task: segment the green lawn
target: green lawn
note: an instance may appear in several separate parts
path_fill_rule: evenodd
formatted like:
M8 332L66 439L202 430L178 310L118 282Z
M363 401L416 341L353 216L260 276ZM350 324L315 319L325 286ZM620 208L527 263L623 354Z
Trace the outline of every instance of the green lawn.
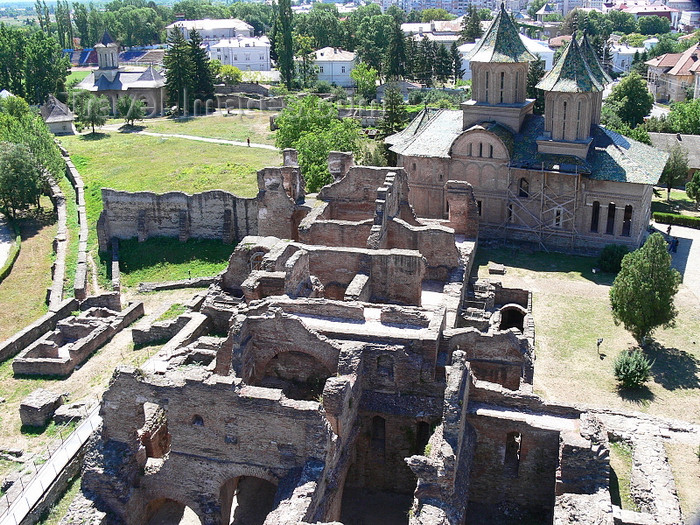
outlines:
M183 134L245 142L248 137L251 142L274 145L275 135L269 128L269 119L273 112L248 110L231 110L231 114L226 116L219 115L193 118L165 119L146 119L137 123L137 125L147 131L162 133Z
M86 78L91 72L87 70L72 70L66 79L66 86L72 81L76 80L75 81L79 82Z
M549 253L480 248L477 256L478 276L488 277L487 266L489 262L501 262L507 266L506 276L491 276L508 287L526 288L533 292L533 311L536 333L535 391L549 401L582 404L629 410L636 410L667 417L679 417L696 423L700 422L700 345L696 335L700 333L700 303L686 287L682 286L674 302L679 311L676 327L657 330L646 352L652 363L652 377L645 387L635 391L619 391L613 373L613 362L618 353L636 344L624 327L615 325L610 309L609 288L614 276L607 274L591 274L597 259ZM598 355L596 343L597 338L604 338Z
M256 171L266 166L278 166L281 162L281 156L274 151L252 148L206 143L184 139L151 137L132 133L114 132L63 137L61 141L70 154L73 161L85 182L85 195L90 235L89 247L95 256L97 248L95 225L102 209L101 188L105 187L129 191L153 191L159 193L174 191L193 193L214 189L222 189L243 197L253 197L258 193ZM183 129L183 133L192 134L188 129Z
M653 212L671 213L677 211L684 215L700 216L695 202L688 197L684 190L674 189L671 190L670 201L667 200L667 192L666 188L656 187L654 190L654 194L651 207Z
M128 287L136 286L141 282L156 282L214 275L225 269L235 245L226 245L219 241L199 239L191 239L183 244L175 238L153 238L140 243L135 239L120 241L120 267L122 284Z

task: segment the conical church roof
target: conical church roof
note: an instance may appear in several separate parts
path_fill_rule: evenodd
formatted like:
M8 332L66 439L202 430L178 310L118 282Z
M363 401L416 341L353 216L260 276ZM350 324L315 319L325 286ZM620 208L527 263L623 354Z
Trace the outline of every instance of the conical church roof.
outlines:
M511 18L505 9L503 2L499 11L481 40L475 46L468 58L472 62L490 62L507 63L528 62L537 60L526 48L519 36L518 31Z
M566 92L574 93L579 92L596 92L604 90L604 83L598 80L592 69L593 69L586 60L575 38L573 38L565 50L552 70L547 73L541 81L537 84L536 88L547 91Z
M111 36L106 29L105 30L101 39L99 43L105 46L109 45L110 44L115 44L115 43Z
M612 82L612 80L603 68L587 36L585 30L579 44L580 50L584 58L588 64L592 72L600 84L606 85Z

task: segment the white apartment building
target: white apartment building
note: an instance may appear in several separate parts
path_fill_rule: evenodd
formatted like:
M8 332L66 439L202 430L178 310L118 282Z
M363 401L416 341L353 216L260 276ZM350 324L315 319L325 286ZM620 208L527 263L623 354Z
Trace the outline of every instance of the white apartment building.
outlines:
M354 68L355 62L355 53L332 47L326 47L315 51L315 57L314 64L317 69L319 81L326 81L332 84L343 87L350 87L355 84L350 76L350 72Z
M271 45L267 36L261 37L239 37L222 40L215 44L209 47L209 58L218 60L224 65L229 65L234 66L243 71L271 71L271 66L270 51Z
M239 19L204 19L202 20L194 20L178 21L166 27L168 37L170 37L176 26L182 30L185 39L189 39L190 32L194 29L199 33L205 43L210 44L226 39L232 39L239 36L246 37L254 37L254 27Z
M629 72L636 52L641 55L646 51L646 47L632 47L625 45L614 44L610 46L610 50L612 63L612 70L616 73L622 73Z

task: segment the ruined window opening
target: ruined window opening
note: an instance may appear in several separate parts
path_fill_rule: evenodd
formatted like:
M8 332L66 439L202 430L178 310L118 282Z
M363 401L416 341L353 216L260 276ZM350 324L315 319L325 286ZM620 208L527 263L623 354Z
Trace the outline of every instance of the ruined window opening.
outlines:
M621 235L629 237L631 234L632 207L631 205L626 205L624 210L622 230Z
M394 381L394 361L392 357L387 355L382 355L377 358L377 365L376 363L378 377Z
M600 205L599 201L594 201L592 205L592 211L590 231L594 233L598 232L599 225Z
M259 252L254 252L251 256L249 260L250 272L260 270L262 263L264 257L265 257L266 253L261 251L257 251Z
M483 143L480 142L479 145L479 157L483 157Z
M155 403L147 402L143 404L144 419L144 423L137 433L140 443L145 449L147 458L162 458L170 452L171 436L168 431L167 417L163 408Z
M493 158L493 145L489 145L489 158Z
M512 204L508 204L507 213L507 221L511 223L514 221L513 216L513 206Z
M371 423L371 449L384 456L385 451L385 445L386 437L385 433L386 429L386 424L385 419L380 416L373 416Z
M416 162L412 163L412 168L415 172L416 168L416 163L414 163Z
M480 216L482 215L482 201L478 200L476 201L477 209L477 215Z
M557 228L561 228L563 224L563 208L561 207L557 207L554 212L554 220L553 225Z
M608 206L608 211L606 229L606 234L612 235L614 234L615 212L615 204L611 202Z
M429 441L431 434L431 426L428 422L418 421L416 428L416 444L414 453L419 455L423 455L426 447Z
M472 143L469 143L468 146L467 154L468 156L472 156Z
M509 432L506 437L506 443L504 461L504 475L511 477L518 477L522 438L522 434L519 432Z
M519 197L526 198L530 197L529 196L529 183L527 179L525 178L521 178L519 182Z
M196 414L196 415L193 416L191 423L194 426L199 426L203 427L204 426L204 422L202 416Z

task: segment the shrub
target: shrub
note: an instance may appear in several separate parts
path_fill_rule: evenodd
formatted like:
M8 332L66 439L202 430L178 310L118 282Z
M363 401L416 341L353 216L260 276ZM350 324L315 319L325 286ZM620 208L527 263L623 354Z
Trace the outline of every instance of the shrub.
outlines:
M328 81L320 80L318 81L317 81L313 89L315 93L331 93L333 87Z
M615 360L614 365L614 373L616 378L621 384L622 388L639 388L650 378L651 372L651 364L640 349L635 349L631 351L622 351Z
M700 229L700 217L696 217L687 215L680 215L671 213L653 212L653 218L656 223L670 224L684 226L696 229Z
M622 259L630 250L624 245L615 245L611 244L605 246L600 255L597 262L597 265L603 272L616 273L620 271Z

